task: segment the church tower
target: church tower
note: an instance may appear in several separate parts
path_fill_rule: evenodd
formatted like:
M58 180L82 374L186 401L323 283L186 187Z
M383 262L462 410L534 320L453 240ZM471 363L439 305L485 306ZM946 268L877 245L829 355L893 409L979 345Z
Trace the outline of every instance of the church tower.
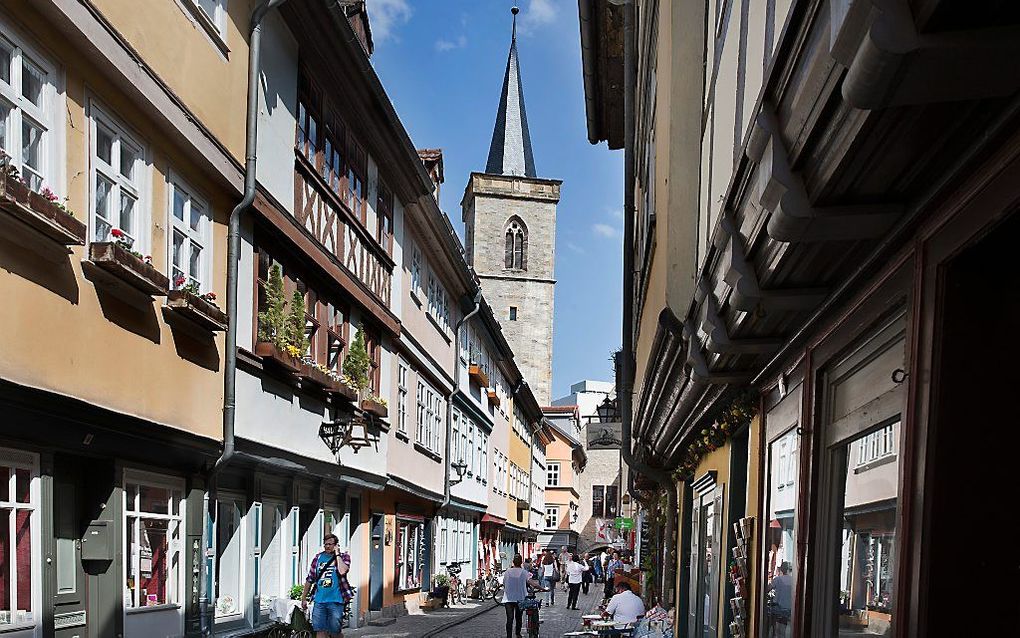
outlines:
M540 404L549 405L551 398L552 372L556 209L559 201L561 180L537 178L526 112L516 42L516 17L518 9L513 7L514 25L497 114L485 171L471 174L462 202L468 260L479 276L485 297L500 321L503 332L514 351L517 362Z

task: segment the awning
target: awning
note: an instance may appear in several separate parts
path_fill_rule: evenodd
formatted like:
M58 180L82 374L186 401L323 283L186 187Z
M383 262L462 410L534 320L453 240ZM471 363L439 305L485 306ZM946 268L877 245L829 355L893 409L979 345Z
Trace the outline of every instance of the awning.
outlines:
M496 525L503 526L506 524L506 520L489 514L482 515L481 522L483 524L488 523Z

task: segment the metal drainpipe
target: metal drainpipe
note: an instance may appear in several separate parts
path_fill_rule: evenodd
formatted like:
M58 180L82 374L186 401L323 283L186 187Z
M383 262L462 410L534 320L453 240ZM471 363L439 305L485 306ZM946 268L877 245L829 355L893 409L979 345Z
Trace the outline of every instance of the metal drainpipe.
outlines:
M460 332L464 324L479 311L483 292L478 288L473 299L473 309L456 323L454 335L455 344L454 351L454 388L447 400L446 429L446 435L444 465L445 476L444 485L444 498L439 508L441 510L447 507L451 500L450 469L450 460L452 432L452 401L460 392L459 382L460 376Z
M263 0L252 13L250 24L247 110L246 123L244 193L242 199L230 213L228 228L227 277L226 288L226 309L228 320L224 349L224 390L222 418L223 450L209 473L207 484L212 485L218 472L230 462L235 453L234 427L235 423L238 265L240 253L240 215L251 207L256 193L256 152L258 109L258 82L260 71L262 21L269 12L288 0ZM201 633L210 636L212 628L209 603L209 590L204 551L201 561L200 596L199 600ZM203 547L207 547L209 539L205 537L206 527L203 521Z
M624 106L625 158L623 264L623 324L619 402L621 411L622 458L631 469L656 480L667 493L667 508L666 539L671 545L675 527L674 521L677 511L677 489L668 472L648 466L635 458L631 446L631 437L633 413L633 391L635 368L633 337L634 251L634 217L636 213L634 201L635 165L635 104L637 56L634 18L636 9L633 0L623 0L615 3L625 5L624 28ZM667 584L670 591L674 585L675 561L667 560L663 566L663 585ZM638 498L630 481L628 485L632 499ZM670 547L670 555L676 548Z

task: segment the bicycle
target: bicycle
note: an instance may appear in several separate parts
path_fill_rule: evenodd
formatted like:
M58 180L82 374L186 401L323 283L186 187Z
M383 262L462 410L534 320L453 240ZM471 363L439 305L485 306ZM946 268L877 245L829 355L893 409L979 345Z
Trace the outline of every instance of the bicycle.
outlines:
M524 612L526 619L526 628L529 638L538 638L541 621L539 611L542 605L542 601L536 598L535 594L532 592L526 596L525 600L519 603Z
M488 575L481 580L481 596L482 600L491 599L495 600L498 596L503 586L501 577L502 571L495 568L489 571Z
M449 594L447 600L447 607L451 602L454 604L463 604L465 601L465 593L464 586L458 575L462 572L461 562L451 562L446 565L446 569L449 580Z

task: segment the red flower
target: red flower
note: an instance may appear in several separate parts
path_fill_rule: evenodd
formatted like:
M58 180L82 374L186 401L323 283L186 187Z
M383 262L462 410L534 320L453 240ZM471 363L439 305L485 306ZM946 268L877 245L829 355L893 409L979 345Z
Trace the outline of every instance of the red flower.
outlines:
M177 288L181 286L185 283L186 279L183 275L179 275L174 278L174 284Z
M207 300L212 301L216 299L216 295L215 292L209 291L211 292L208 292L204 295Z
M124 232L120 229L119 228L115 228L111 230L111 235L115 238L119 239L124 237L125 236Z

